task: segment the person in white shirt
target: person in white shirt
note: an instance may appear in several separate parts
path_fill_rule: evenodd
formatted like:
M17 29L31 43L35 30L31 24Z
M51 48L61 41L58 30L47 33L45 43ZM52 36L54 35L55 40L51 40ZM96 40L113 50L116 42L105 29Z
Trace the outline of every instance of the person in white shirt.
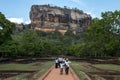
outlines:
M56 58L55 61L55 68L58 68L58 64L59 66L58 62L58 58Z
M61 64L63 59L60 57L58 59L58 65L60 68L60 64Z
M70 65L68 64L72 62L68 61L68 59L66 59L65 64L65 73L68 74L69 72L69 67Z
M60 74L63 74L63 68L65 64L63 61L60 63Z

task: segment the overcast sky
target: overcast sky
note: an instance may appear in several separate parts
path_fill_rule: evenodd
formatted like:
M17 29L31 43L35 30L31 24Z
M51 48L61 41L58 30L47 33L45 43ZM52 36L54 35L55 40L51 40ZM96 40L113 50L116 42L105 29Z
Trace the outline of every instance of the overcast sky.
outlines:
M11 21L19 23L30 23L29 14L31 6L35 4L39 5L48 4L55 6L59 6L62 7L66 6L71 8L75 8L75 7L79 9L84 11L86 13L91 14L91 15L93 18L96 17L100 18L101 14L101 12L110 11L120 10L120 0L0 0L0 12L2 12L6 17L8 19Z

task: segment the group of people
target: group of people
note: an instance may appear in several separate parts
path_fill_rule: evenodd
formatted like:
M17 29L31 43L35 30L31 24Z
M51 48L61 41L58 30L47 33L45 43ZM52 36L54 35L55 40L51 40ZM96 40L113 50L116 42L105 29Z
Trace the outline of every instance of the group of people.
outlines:
M60 74L63 74L63 69L65 69L65 73L68 74L69 72L69 63L72 63L67 59L69 58L59 57L55 59L55 68L60 68Z

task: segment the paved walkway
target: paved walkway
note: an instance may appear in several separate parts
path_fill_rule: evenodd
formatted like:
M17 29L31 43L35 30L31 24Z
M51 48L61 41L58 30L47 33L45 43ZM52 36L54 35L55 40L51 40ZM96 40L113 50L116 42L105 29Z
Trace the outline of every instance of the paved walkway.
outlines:
M58 69L54 68L54 65L44 76L44 77L37 80L80 80L76 75L72 69L71 68L68 75L65 74L65 70L61 76L60 71L60 70L61 69L57 68Z

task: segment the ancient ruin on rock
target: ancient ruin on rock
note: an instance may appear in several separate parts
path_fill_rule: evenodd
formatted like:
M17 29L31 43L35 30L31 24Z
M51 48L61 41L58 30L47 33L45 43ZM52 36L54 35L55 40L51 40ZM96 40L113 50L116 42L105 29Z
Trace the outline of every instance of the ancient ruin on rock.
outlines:
M31 8L30 14L31 24L33 29L37 30L41 30L47 32L52 32L56 30L56 29L62 33L64 34L67 30L72 30L74 34L75 33L76 34L84 32L85 29L90 25L91 21L91 16L85 13L81 10L74 8L76 9L69 9L66 7L62 8L54 6L55 7L48 5L33 5Z

